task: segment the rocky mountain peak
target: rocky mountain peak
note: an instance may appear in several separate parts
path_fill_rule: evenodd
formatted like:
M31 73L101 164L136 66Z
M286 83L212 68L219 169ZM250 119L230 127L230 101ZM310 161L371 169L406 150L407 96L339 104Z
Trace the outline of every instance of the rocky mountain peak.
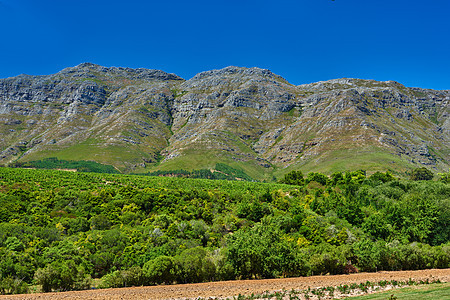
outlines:
M242 67L230 66L225 68L221 69L202 72L196 75L192 78L184 83L183 86L187 88L195 88L200 89L210 87L222 87L226 86L237 87L249 81L268 83L273 83L277 84L282 83L287 83L287 81L282 77L273 73L269 70L255 67L250 68Z
M325 81L321 81L308 84L302 84L297 87L303 90L307 90L319 92L324 92L334 90L340 90L360 88L371 89L385 89L389 88L400 89L405 89L405 86L395 81L379 81L368 79L346 78L342 78L338 79L333 79Z
M237 75L242 77L247 76L258 76L271 78L280 77L267 69L263 69L256 67L249 68L233 66L229 66L225 68L201 72L192 78L197 80L207 78L205 77L222 76Z
M49 156L77 160L91 160L112 165L124 172L160 169L189 169L208 168L221 161L250 172L257 178L269 178L294 168L325 171L380 166L379 170L393 169L403 171L418 165L426 165L441 171L449 168L450 130L450 91L438 91L406 87L394 81L383 81L343 78L295 86L267 69L230 66L222 69L203 72L186 81L180 77L163 71L139 68L105 67L90 63L84 63L52 75L40 76L23 75L0 80L0 164L41 159Z
M166 80L184 81L184 79L174 74L165 72L160 70L156 70L143 68L136 68L136 69L120 67L104 67L96 64L90 63L83 63L73 67L69 67L54 75L68 76L74 78L95 78L120 77L125 79L136 80L151 80L168 81Z

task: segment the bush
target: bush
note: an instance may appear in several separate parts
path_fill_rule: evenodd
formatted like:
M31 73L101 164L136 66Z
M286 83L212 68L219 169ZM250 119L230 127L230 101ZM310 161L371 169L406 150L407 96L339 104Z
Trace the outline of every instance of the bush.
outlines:
M174 282L176 278L177 271L176 270L175 260L171 257L167 256L160 256L156 258L145 263L143 267L143 273L145 277L146 283L153 284L159 284L163 283L170 284Z
M450 168L449 171L446 173L438 173L439 177L440 175L439 181L445 182L446 183L450 183Z
M236 213L238 217L243 218L245 218L255 222L259 222L264 216L269 214L271 213L270 206L266 203L265 202L261 203L260 201L256 200L254 200L250 203L245 200L238 204Z
M117 270L113 272L108 274L107 274L101 278L101 284L98 286L101 288L115 288L124 287L124 281L122 276L121 271Z
M236 274L234 269L231 263L224 259L217 262L216 267L216 279L224 281L228 280L232 280L236 278Z
M115 288L136 286L140 286L145 284L145 277L142 270L139 266L134 266L126 270L117 270L102 277L102 281L99 287L102 288Z
M130 268L121 272L125 287L136 286L142 286L145 282L145 277L142 269L138 266L134 266Z
M377 171L368 178L372 181L380 181L378 182L385 183L393 180L396 178L388 171L384 173Z
M271 225L263 225L259 223L250 229L240 229L227 239L228 247L227 259L236 271L237 275L243 278L271 278L279 276L292 276L305 275L304 272L305 263L301 256L297 255L297 247L294 241L289 241L283 238L282 232L273 228Z
M414 181L421 180L432 180L434 176L434 175L431 171L424 167L420 167L422 168L417 168L412 171L410 178L412 180L416 180Z
M90 219L91 228L94 230L105 230L110 228L111 224L107 216L103 214L98 215L94 216Z
M284 178L280 180L280 183L282 183L290 185L303 185L304 183L303 173L300 171L292 171L290 172L284 176Z
M193 248L187 249L181 253L181 255L175 257L175 261L177 266L177 281L181 283L189 283L209 281L213 280L215 275L215 266L211 259L207 257L207 252L201 247L197 247Z
M372 272L382 270L389 270L393 268L391 259L393 258L385 242L382 241L374 242L368 239L359 242L353 245L353 250L355 255L357 259L357 265L359 270L365 272Z
M15 278L9 276L5 278L1 279L0 277L0 293L1 295L12 294L20 294L27 293L28 291L28 285L22 280Z
M326 185L328 180L327 176L324 175L320 173L310 172L312 173L308 173L306 180L307 183L314 181L319 183L324 186Z
M91 284L91 280L90 275L86 275L84 269L81 267L77 267L73 261L70 260L66 262L55 262L49 265L44 268L39 268L36 272L34 277L37 284L42 285L42 292L51 292L52 290L59 291L64 291L80 289L85 289L89 288Z
M327 273L334 274L342 274L347 272L348 258L346 255L348 251L347 246L343 246L335 247L327 243L322 243L317 246L308 248L310 254L309 261L312 275L327 274Z
M58 289L61 285L60 279L60 275L58 269L53 265L48 265L47 267L38 269L35 274L35 279L36 283L42 285L42 292L50 292L54 289Z

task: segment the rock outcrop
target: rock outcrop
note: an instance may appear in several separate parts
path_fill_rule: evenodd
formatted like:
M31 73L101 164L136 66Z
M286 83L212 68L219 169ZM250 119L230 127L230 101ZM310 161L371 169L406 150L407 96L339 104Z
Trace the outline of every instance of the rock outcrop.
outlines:
M24 75L0 80L0 163L33 160L53 156L69 159L93 160L112 165L124 172L154 169L207 168L220 161L241 167L260 179L295 168L310 170L332 171L344 168L389 169L400 172L421 164L439 171L449 167L450 120L450 92L406 87L394 81L381 82L357 79L340 79L295 86L267 69L230 67L200 73L187 81L175 75L156 70L106 67L85 63L48 76L32 76Z

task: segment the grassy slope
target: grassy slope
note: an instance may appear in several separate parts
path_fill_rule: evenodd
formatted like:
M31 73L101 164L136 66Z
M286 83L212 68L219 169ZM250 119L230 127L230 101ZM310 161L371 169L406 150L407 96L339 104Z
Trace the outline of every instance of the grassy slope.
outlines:
M266 169L257 164L255 160L240 162L234 160L223 153L215 151L199 151L191 151L187 154L165 162L150 171L159 170L172 170L183 169L187 170L204 169L214 169L216 163L224 163L234 168L242 170L251 177L257 180L268 180L270 177L270 171L273 169Z
M387 152L383 149L372 147L364 147L353 149L338 149L324 153L314 159L303 162L299 162L288 167L276 169L273 174L277 178L282 178L287 173L293 170L300 170L304 173L313 172L320 172L324 174L330 175L335 172L344 172L347 170L356 170L361 169L366 170L369 175L378 171L384 171L388 170L397 175L402 176L407 172L417 167L409 162L404 158Z

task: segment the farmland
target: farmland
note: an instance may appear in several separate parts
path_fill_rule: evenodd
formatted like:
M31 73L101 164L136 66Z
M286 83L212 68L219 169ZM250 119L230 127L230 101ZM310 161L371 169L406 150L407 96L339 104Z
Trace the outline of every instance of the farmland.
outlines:
M244 280L189 284L123 288L67 292L39 294L0 296L0 299L26 299L30 300L41 299L87 299L91 300L109 299L113 300L118 299L131 300L152 299L156 300L163 299L184 299L213 298L232 299L241 295L240 299L250 299L252 294L261 296L270 295L279 296L283 293L287 296L296 294L300 299L304 299L305 291L320 287L339 287L363 284L370 282L376 283L386 281L392 281L403 282L413 280L440 280L446 284L425 284L399 289L391 287L379 288L378 292L366 296L357 297L354 299L388 299L391 294L409 293L414 296L424 291L432 294L426 297L430 300L445 299L444 295L448 295L450 276L450 269L433 270L413 271L392 271L373 273L366 273L343 275L318 276L278 279L252 280ZM358 295L354 290L345 295ZM339 289L336 288L335 296L339 296ZM390 289L386 292L379 292L385 289ZM420 297L412 298L405 299L421 299ZM311 298L314 295L310 292Z

